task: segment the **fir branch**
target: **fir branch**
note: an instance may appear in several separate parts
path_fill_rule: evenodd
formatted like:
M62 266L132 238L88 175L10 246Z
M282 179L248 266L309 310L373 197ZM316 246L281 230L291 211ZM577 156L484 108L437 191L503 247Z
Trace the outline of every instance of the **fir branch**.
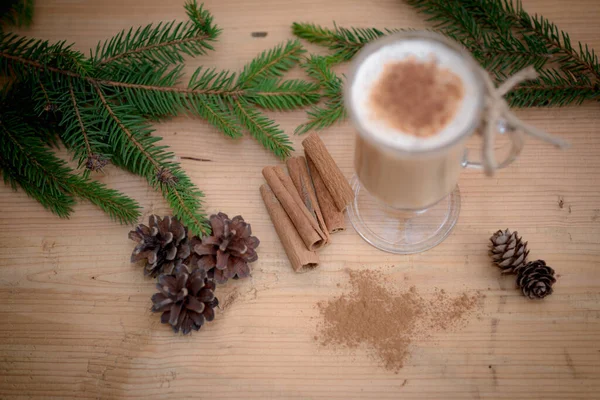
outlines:
M60 42L53 44L43 40L38 40L22 37L15 34L0 32L0 66L3 73L8 76L12 76L21 79L27 79L34 69L52 72L74 77L81 77L87 75L90 71L92 67L90 62L86 60L82 53L71 49L72 45L68 45L64 42Z
M246 97L248 101L266 109L280 111L293 109L306 106L318 102L320 98L319 89L320 85L300 80L290 80L282 81L275 78L266 79L255 85L248 91Z
M272 49L262 53L247 64L239 75L236 87L247 88L261 78L280 77L286 71L295 65L299 60L300 55L305 52L302 46L298 40L289 40L283 45L279 45Z
M331 67L332 65L336 63L336 60L330 57L311 54L305 61L302 66L308 75L315 80L321 85L327 85L333 83L332 86L335 86L340 80Z
M205 119L211 124L228 136L234 138L242 137L241 128L238 121L221 96L213 95L194 95L196 96L190 97L189 106L195 113Z
M189 80L188 87L189 93L194 94L209 94L232 95L240 95L244 93L243 90L233 88L236 74L228 71L218 71L215 69L206 69L200 66L193 74Z
M94 87L99 100L106 113L106 120L113 120L105 125L109 133L109 141L112 145L112 150L115 154L112 158L121 166L137 174L145 177L151 185L160 190L175 214L194 234L202 235L207 233L206 217L200 199L203 195L199 190L195 188L176 163L170 161L173 157L172 153L165 152L163 147L153 145L161 139L151 135L151 131L142 119L135 117L134 111L125 106L115 106L110 103L99 86ZM165 169L170 176L167 180L160 178Z
M92 157L92 152L88 136L85 127L81 118L81 115L79 110L79 106L76 99L72 84L73 83L69 82L69 90L72 103L76 118L80 128L83 140L85 145L84 148L87 153L87 157Z
M147 176L157 172L162 167L161 163L166 159L171 157L173 154L163 152L161 148L152 145L161 138L151 136L151 131L146 125L143 119L135 116L134 110L127 106L120 106L112 104L108 101L100 86L96 85L94 88L98 97L99 102L97 108L102 111L106 122L105 127L108 133L109 142L111 145L113 153L118 154L131 171L142 176Z
M570 104L580 104L586 100L600 100L600 82L592 83L590 79L585 76L578 76L566 74L562 71L555 69L548 69L539 71L540 75L538 79L519 84L517 87L507 94L507 99L512 106L520 107L563 106Z
M295 64L303 50L297 41L291 41L286 44L262 53L247 66L233 85L234 75L225 71L218 73L213 70L207 70L201 74L199 69L194 75L187 88L163 86L157 79L172 79L178 76L176 71L169 74L167 78L159 72L148 82L149 72L143 68L135 74L126 69L119 77L127 82L96 78L91 76L82 76L70 71L44 65L34 60L18 56L7 55L8 59L16 61L29 67L70 77L84 79L95 88L106 87L123 91L119 92L130 100L136 97L145 105L163 105L160 109L147 109L141 108L140 112L158 117L165 115L175 115L182 107L192 105L188 110L194 112L202 110L198 115L205 116L217 113L217 108L206 109L207 104L201 95L218 95L224 97L236 97L241 98L248 94L248 100L262 102L265 106L277 104L264 100L266 96L276 97L272 93L252 89L259 82L258 77L266 79L271 76L277 76ZM280 157L285 153L281 140L285 134L275 135L255 135L265 147L272 150ZM207 119L220 129L226 126L225 133L231 136L238 136L235 132L235 126L228 117L214 118L210 115ZM293 94L288 93L287 95L279 94L278 106L291 108L290 98ZM318 99L313 93L307 93L298 100L298 104L308 104ZM180 97L170 95L186 95L187 103ZM312 92L313 87L309 85L302 88ZM137 99L129 102L139 105ZM194 104L201 99L202 105ZM137 93L127 92L127 90L137 91ZM272 136L275 142L270 142ZM4 55L0 52L0 58ZM223 123L226 119L228 124Z
M464 45L485 68L502 68L504 72L511 74L524 67L530 65L541 67L548 61L549 57L546 51L531 52L516 38L483 34L476 28L468 35L461 34L452 29L441 28L444 34ZM336 53L326 57L330 64L349 60L365 45L383 36L402 31L398 29L354 28L347 28L335 26L335 31L312 24L303 24L295 23L292 28L293 32L299 36L313 43L323 45ZM478 22L472 18L463 24L471 27ZM465 8L461 12L468 12ZM451 21L446 22L451 26ZM477 36L476 41L472 38Z
M203 205L202 200L204 195L181 170L175 168L174 176L177 182L171 185L159 184L164 197L169 204L175 215L194 235L205 236L211 232L211 228L203 211Z
M600 80L600 65L594 51L589 49L589 47L578 42L576 47L572 46L569 34L559 29L555 24L542 16L532 16L525 11L520 0L513 1L507 0L467 0L468 7L474 11L481 23L486 25L493 29L510 33L515 30L527 44L530 50L534 52L544 51L548 54L557 56L556 61L560 63L561 69L575 73L584 72L588 73Z
M294 133L301 135L313 130L322 130L346 119L347 113L344 104L343 99L339 98L335 98L328 101L322 106L315 106L308 110L307 114L309 118L308 121L300 125L295 129Z
M258 111L252 108L250 104L243 98L232 97L231 101L233 105L234 111L242 124L254 138L258 140L262 145L271 151L280 158L284 159L290 155L293 148L287 135L271 120Z
M0 153L9 155L0 160L5 180L13 186L20 185L33 197L59 214L68 215L73 196L89 199L114 218L129 223L140 213L135 202L88 179L91 171L99 170L109 161L120 167L142 176L167 199L175 215L196 234L209 232L201 201L203 195L173 160L173 155L157 143L161 138L153 136L149 121L186 113L200 116L228 136L238 138L244 128L265 147L280 157L286 157L292 149L288 136L258 109L289 110L317 102L320 97L317 84L295 80L281 80L282 74L296 64L304 50L298 41L290 41L258 55L237 75L232 72L198 68L185 87L178 86L182 77L183 57L204 54L221 31L213 22L211 14L193 1L185 5L189 19L187 23L168 22L124 31L97 46L88 58L65 42L53 43L0 32L0 70L11 77L0 96L0 124L5 122L5 115L19 111L21 115L15 130L16 135L37 140L29 153L14 150L14 144L5 134L0 142ZM70 150L80 167L86 165L82 176L77 175L45 147L58 139ZM23 99L32 99L23 105Z
M148 175L143 175L152 187L161 192L172 211L174 216L180 220L190 231L193 235L205 236L210 230L203 207L202 199L204 195L191 181L177 163L170 161L165 161L160 169L153 171L148 171ZM112 160L114 164L133 173L138 174L135 164L125 160L118 155L114 155ZM163 178L168 175L168 179Z
M214 50L210 42L214 42L222 30L212 23L212 15L193 0L186 3L185 7L190 20L184 23L173 21L168 23L150 24L143 27L138 27L134 32L132 27L126 33L125 29L112 38L97 46L96 50L92 57L95 64L101 66L119 61L129 61L148 60L160 65L180 63L184 61L183 55L195 56L205 54L207 50Z
M105 185L93 180L75 175L71 175L69 180L64 183L64 189L68 192L76 196L87 200L98 207L106 213L113 219L122 224L131 224L136 222L141 215L139 204L134 200L115 190L107 188Z
M62 163L57 161L39 139L32 137L27 124L23 123L18 116L3 112L1 116L0 129L0 148L4 149L0 154L0 165L5 183L9 183L14 191L19 186L31 197L35 199L45 208L62 218L67 218L73 210L75 203L73 197L62 191L53 178L55 172L65 176L65 168ZM21 132L18 136L14 132ZM21 134L26 131L26 135Z
M561 69L574 72L586 72L592 74L596 79L600 79L600 66L597 56L594 51L589 49L587 43L584 50L582 43L578 42L578 50L573 48L569 35L565 32L559 30L557 26L541 16L530 17L523 9L520 14L520 25L527 33L536 34L540 40L544 40L551 49L557 50L561 55L557 60L561 65Z
M598 79L600 75L599 63L594 51L578 42L579 51L571 45L571 41L568 33L562 31L554 24L542 16L531 16L523 8L520 0L515 2L495 0L464 0L463 4L475 17L481 25L491 30L499 37L506 41L510 41L517 46L521 43L525 43L527 52L531 54L545 55L547 59L555 58L562 70L574 73L590 73ZM540 69L544 64L541 60L539 64L530 63ZM515 31L519 36L515 37Z
M322 130L344 120L347 116L343 98L342 78L341 80L330 67L331 60L326 57L313 55L303 65L309 76L315 78L324 89L324 97L328 99L322 106L313 106L307 113L308 117L308 121L298 126L295 130L295 134L303 134L313 130Z
M30 182L42 188L42 192L47 192L55 196L63 192L61 185L61 180L66 180L71 171L64 162L55 156L18 116L6 113L2 115L0 126L0 145L3 150L3 155L13 168L16 173L24 177Z
M17 117L4 114L2 118L0 141L0 147L9 150L12 160L8 166L2 169L9 174L13 184L18 183L29 195L37 187L37 194L32 196L47 208L62 217L67 217L72 210L73 201L68 200L69 195L78 197L88 200L102 209L112 218L122 223L134 223L140 215L138 203L115 190L109 189L99 183L81 177L74 174L64 161L55 156L33 132L26 133L28 129ZM18 136L13 133L11 129L21 132ZM11 166L20 165L19 169Z
M482 30L475 17L463 5L461 0L406 0L407 3L415 8L422 13L428 15L427 21L433 22L435 28L439 29L451 35L468 48L481 47L487 39L486 32Z
M38 186L30 182L28 178L18 173L14 168L11 163L0 157L0 171L2 173L5 184L10 185L13 190L17 191L19 187L30 197L39 202L43 207L61 218L68 218L72 211L75 204L73 197L61 192L57 193L41 192Z
M174 91L165 91L160 89L170 87L177 84L181 78L183 65L179 65L173 68L166 66L156 67L149 63L141 63L132 67L126 66L121 66L113 73L107 75L119 83L115 86L104 80L93 81L107 90L121 95L125 103L134 106L140 114L156 120L177 114L186 109L185 98L186 93ZM127 86L121 84L128 84Z
M396 29L384 29L383 31L375 28L347 28L339 27L334 24L334 30L322 27L315 24L307 23L293 23L292 27L292 31L295 35L312 43L318 44L333 50L332 60L337 62L348 61L366 44L374 40L387 34L401 31Z

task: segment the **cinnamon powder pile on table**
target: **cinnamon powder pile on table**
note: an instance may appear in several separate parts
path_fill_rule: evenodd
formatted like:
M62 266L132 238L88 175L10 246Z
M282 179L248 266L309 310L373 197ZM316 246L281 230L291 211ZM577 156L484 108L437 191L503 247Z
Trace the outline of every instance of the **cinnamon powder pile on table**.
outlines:
M411 348L413 340L426 338L437 332L456 327L466 322L467 318L478 310L482 304L482 296L478 294L472 295L463 293L455 297L449 296L442 290L437 290L432 299L426 299L420 295L414 287L400 293L394 293L384 285L380 276L374 271L350 271L350 290L340 296L317 304L322 319L318 327L319 335L314 337L324 346L343 347L351 349L366 347L384 368L397 372L402 368Z

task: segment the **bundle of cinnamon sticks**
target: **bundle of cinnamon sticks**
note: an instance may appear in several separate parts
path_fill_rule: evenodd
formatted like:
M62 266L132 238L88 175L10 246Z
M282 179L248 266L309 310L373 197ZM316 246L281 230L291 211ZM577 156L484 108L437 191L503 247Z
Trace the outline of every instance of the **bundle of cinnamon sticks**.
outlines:
M305 152L305 157L294 157L287 160L288 175L280 166L268 166L263 169L263 175L267 183L260 187L262 198L292 266L296 272L305 272L318 266L319 258L316 251L329 243L331 234L345 230L344 208L354 200L354 194L350 186L318 135L313 133L302 142Z

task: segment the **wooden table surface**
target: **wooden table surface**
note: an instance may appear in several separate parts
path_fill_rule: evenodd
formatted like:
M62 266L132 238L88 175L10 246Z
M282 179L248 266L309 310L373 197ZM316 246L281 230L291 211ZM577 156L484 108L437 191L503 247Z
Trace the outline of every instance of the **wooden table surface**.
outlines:
M464 199L459 223L446 241L428 252L409 256L389 255L369 246L351 229L334 237L334 243L322 252L322 264L317 270L300 276L293 273L260 198L261 168L278 161L249 137L234 143L200 120L180 118L156 126L157 131L180 157L197 157L211 161L182 160L183 167L206 194L207 210L244 215L262 241L251 279L228 283L217 292L229 305L218 312L216 320L189 337L176 336L149 311L155 282L143 277L139 267L128 263L133 243L127 240L128 226L119 226L90 204L80 204L70 221L57 219L24 194L0 185L0 318L0 398L228 398L251 399L281 398L508 399L600 399L600 108L596 102L576 107L518 111L522 119L569 139L573 147L563 153L531 139L517 163L489 180L473 170L462 174L460 185ZM352 353L320 347L313 339L318 313L314 304L341 293L348 281L344 269L380 269L399 290L413 284L424 294L438 287L450 293L483 290L486 295L482 316L469 322L466 327L415 343L406 366L397 375L384 370L362 350ZM298 20L330 25L334 19L340 26L425 27L424 19L400 1L318 0L207 0L206 5L224 31L214 53L188 62L189 72L199 65L238 69L255 54L291 37L290 24ZM48 39L73 41L84 51L123 28L158 20L185 19L182 4L160 0L98 1L49 0L37 2L35 24L26 34ZM517 229L529 242L532 258L544 258L560 275L554 294L541 302L525 300L515 288L513 278L503 277L488 263L487 239L497 228ZM574 41L581 40L600 51L600 3L596 0L523 0L527 11L541 13L569 32ZM109 167L99 179L137 199L143 207L144 221L150 213L168 214L165 202L142 179ZM353 133L349 123L325 131L321 136L348 178L352 175ZM288 133L305 119L304 111L272 114ZM250 36L253 31L269 32L263 39ZM298 149L302 138L293 138Z

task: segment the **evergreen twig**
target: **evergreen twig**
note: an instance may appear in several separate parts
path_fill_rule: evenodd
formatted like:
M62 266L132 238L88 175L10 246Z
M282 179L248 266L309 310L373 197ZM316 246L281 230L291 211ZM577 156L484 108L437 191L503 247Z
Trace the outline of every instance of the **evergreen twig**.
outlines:
M298 126L295 131L296 134L303 134L313 130L321 130L345 119L347 114L344 104L342 88L342 79L331 69L331 65L334 61L333 59L321 56L313 55L305 61L304 67L308 75L314 78L324 89L323 96L327 99L322 106L314 106L307 111L308 121Z
M85 199L97 205L114 219L122 223L134 223L140 215L139 207L135 201L97 182L78 176L40 140L18 116L3 112L0 127L0 147L5 151L0 162L5 181L9 181L13 187L18 184L30 195L38 200L42 205L61 217L68 217L74 204L73 196Z
M333 30L310 23L293 23L292 27L292 31L295 35L312 43L318 44L328 48L335 52L330 58L336 62L349 61L364 45L385 35L401 31L400 29L388 29L380 30L376 28L345 28L335 25Z
M550 55L556 55L556 60L563 71L569 71L574 73L583 72L593 75L596 79L600 79L600 64L594 50L579 42L574 48L568 33L559 29L555 24L542 16L536 15L532 16L523 9L521 0L510 1L486 0L467 0L468 7L478 13L478 18L482 24L507 31L516 30L532 51L541 49Z
M72 210L72 196L88 199L116 219L130 224L139 214L138 205L133 201L88 179L91 172L99 170L109 162L142 176L165 197L177 217L196 235L210 231L202 207L202 193L173 160L173 156L153 133L149 121L184 113L200 116L228 136L238 138L245 129L265 147L283 159L292 152L291 141L279 126L258 109L287 110L312 104L320 99L318 84L296 80L282 80L283 73L295 65L304 51L299 41L290 41L260 54L238 74L198 67L185 88L178 85L182 78L184 56L198 56L211 49L220 32L209 12L192 0L185 6L190 21L184 23L168 22L122 31L112 38L99 44L88 59L65 42L52 43L0 32L0 72L9 77L0 101L0 122L8 127L0 133L0 153L10 154L15 144L8 139L26 134L36 140L35 157L29 157L21 150L20 156L2 157L0 164L6 182L12 186L18 185L48 208L62 216L68 216ZM70 150L83 172L83 177L77 175L44 146L56 143L57 137ZM28 117L7 126L16 111ZM32 98L32 104L12 101L19 96ZM51 127L40 128L53 120Z

